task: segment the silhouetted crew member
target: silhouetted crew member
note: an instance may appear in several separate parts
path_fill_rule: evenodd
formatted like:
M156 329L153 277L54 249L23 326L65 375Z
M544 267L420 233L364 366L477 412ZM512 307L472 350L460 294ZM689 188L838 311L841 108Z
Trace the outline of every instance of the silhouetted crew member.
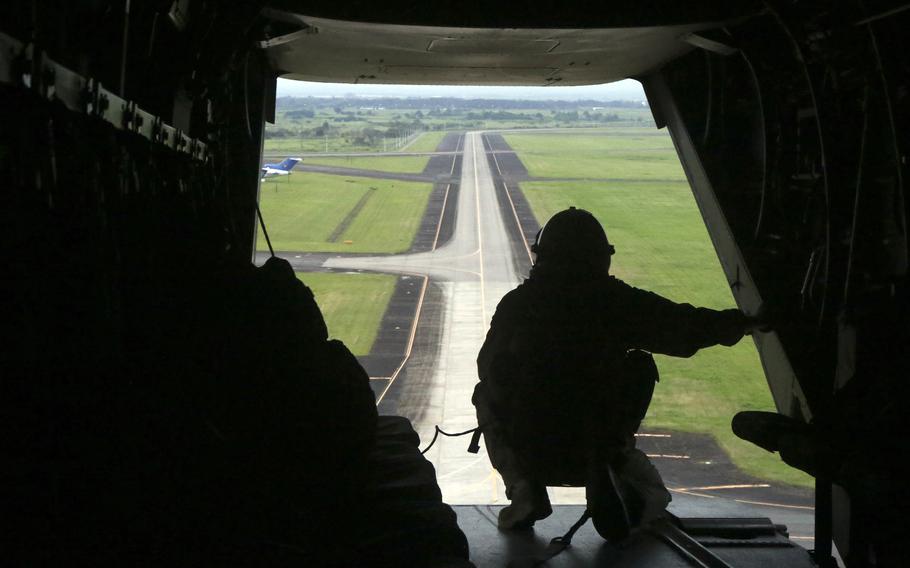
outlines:
M736 309L718 311L675 303L658 295L630 286L608 274L614 249L599 222L588 212L574 207L554 215L538 235L533 250L538 256L527 280L501 299L478 359L479 382L473 398L492 464L502 474L511 503L499 513L499 528L527 528L552 513L545 485L585 485L589 511L600 534L611 541L625 538L631 528L661 515L671 498L655 468L635 446L634 435L649 405L658 372L648 351L687 358L703 347L736 344L755 322Z

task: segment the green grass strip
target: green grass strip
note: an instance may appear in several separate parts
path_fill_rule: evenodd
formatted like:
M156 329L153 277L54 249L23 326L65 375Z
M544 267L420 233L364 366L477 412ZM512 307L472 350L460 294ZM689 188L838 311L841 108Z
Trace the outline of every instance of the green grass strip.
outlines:
M532 176L537 177L612 178L651 180L677 179L683 181L685 176L676 153L668 136L654 136L649 129L641 129L640 134L612 137L608 135L587 133L581 134L544 134L512 133L505 135L505 139L516 152Z
M355 355L361 356L369 353L377 335L381 321L395 288L397 277L392 275L359 273L297 273L297 277L312 289L318 304L326 321L330 337L342 340Z
M448 132L442 131L423 132L415 141L405 147L402 151L409 152L431 152L435 151L439 144Z
M432 188L431 184L300 172L288 176L268 179L261 184L260 206L275 250L319 252L402 252L409 249L418 228ZM376 188L375 195L371 197L336 242L328 242L329 237L370 188ZM257 241L257 250L267 250L265 240L260 231Z

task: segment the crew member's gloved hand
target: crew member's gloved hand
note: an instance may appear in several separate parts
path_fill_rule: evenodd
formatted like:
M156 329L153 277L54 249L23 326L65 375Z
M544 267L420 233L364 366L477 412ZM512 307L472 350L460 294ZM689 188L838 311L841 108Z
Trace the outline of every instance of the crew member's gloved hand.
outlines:
M753 316L745 316L745 329L744 333L747 335L752 335L756 333L766 333L771 331L776 327L775 322L777 318L773 316L772 311L763 305L759 310L757 314Z

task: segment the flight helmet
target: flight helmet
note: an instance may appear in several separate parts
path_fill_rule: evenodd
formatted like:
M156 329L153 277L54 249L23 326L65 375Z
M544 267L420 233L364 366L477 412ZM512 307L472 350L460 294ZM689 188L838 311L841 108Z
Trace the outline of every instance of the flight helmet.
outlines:
M608 240L605 232L599 221L589 212L573 206L554 215L539 232L531 249L537 256L537 263L569 264L589 267L597 269L604 268L609 270L610 258L616 251Z

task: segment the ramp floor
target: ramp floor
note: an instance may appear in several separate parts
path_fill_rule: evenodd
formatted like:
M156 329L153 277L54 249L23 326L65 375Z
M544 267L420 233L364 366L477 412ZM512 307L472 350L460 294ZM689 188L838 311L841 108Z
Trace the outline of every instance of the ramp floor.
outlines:
M458 517L458 523L469 541L471 561L477 568L488 568L545 566L554 568L583 567L687 568L714 565L697 563L657 534L642 532L631 537L620 547L611 545L596 533L590 521L577 532L570 547L558 555L545 561L550 540L565 533L579 518L584 510L583 506L555 505L553 514L528 531L499 531L496 526L496 518L501 506L481 505L477 506L462 505L453 507ZM726 538L715 536L700 535L695 537L704 548L732 568L810 568L814 566L807 550L782 535L748 538Z

